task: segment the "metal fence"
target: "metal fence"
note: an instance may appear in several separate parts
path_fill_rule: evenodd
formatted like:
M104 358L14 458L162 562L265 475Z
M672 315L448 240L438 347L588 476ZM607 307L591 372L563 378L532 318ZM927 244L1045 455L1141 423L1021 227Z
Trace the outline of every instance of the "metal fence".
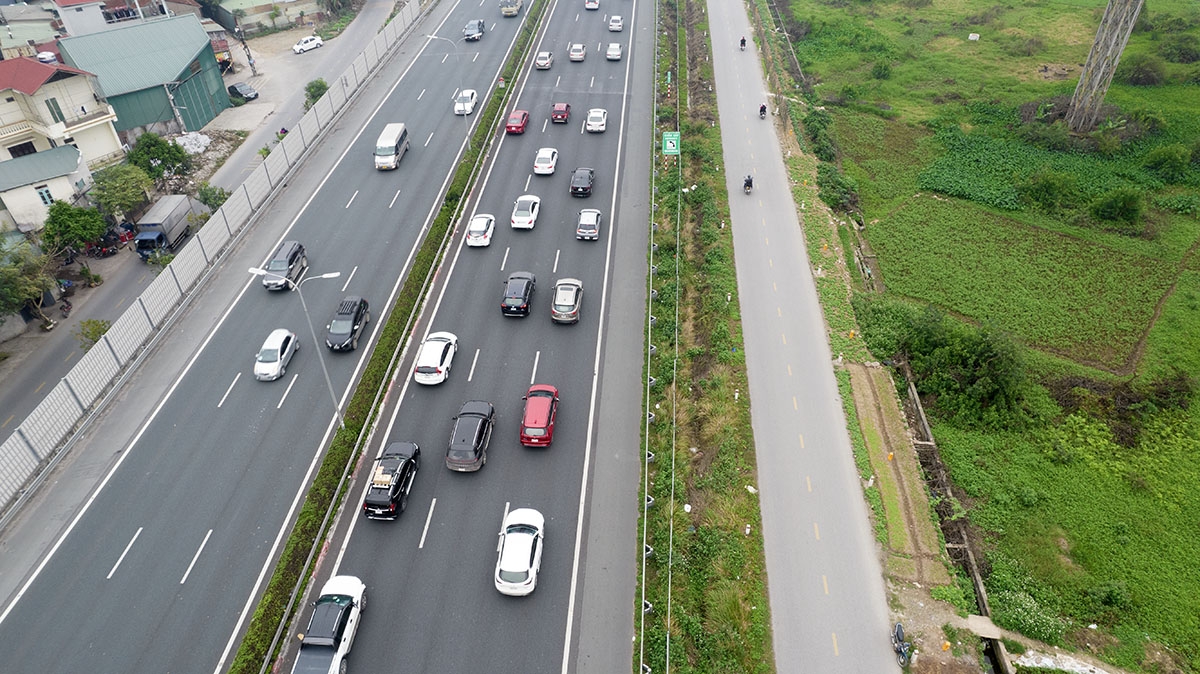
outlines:
M420 15L420 3L406 2L329 89L225 202L136 300L0 446L0 502L4 519L20 506L27 491L58 460L90 415L108 401L110 392L176 312L182 308L196 285L264 206L311 147L315 145Z

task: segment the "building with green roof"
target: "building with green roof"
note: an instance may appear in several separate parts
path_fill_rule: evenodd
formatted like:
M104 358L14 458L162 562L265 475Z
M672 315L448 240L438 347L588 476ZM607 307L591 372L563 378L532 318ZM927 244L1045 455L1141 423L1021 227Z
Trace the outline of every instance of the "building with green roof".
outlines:
M188 13L180 16L126 25L102 32L61 39L59 45L64 62L71 66L94 74L108 102L118 115L114 126L124 142L131 144L145 130L161 134L199 130L231 104L208 36L197 17Z

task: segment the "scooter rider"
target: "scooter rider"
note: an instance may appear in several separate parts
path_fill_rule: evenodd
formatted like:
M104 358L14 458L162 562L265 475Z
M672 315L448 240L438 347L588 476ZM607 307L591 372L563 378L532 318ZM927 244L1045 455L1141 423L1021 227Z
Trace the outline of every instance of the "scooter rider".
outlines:
M759 110L760 118L765 118L765 117L767 113L767 107L765 104L761 104Z
M744 183L744 189L748 191L753 188L753 176L748 174L745 178Z
M746 39L743 35L740 40L740 47L743 51L744 50L746 46Z

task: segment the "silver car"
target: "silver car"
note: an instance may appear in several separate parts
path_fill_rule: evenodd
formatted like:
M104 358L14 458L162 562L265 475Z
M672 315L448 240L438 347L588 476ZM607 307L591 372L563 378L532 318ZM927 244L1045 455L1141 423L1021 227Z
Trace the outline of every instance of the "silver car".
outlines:
M299 350L300 345L295 333L281 328L272 331L266 339L256 357L254 372L256 379L263 381L270 381L278 379L285 375L287 366L294 355Z
M579 322L583 293L582 283L579 279L571 278L562 278L556 282L554 290L551 317L553 322L571 324Z

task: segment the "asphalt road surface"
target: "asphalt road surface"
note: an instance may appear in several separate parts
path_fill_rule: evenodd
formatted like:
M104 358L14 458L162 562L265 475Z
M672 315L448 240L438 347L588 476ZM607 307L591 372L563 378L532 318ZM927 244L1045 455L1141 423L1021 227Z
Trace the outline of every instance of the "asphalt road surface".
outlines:
M51 507L23 513L4 543L10 547L2 581L18 593L0 616L0 635L10 646L5 671L202 671L223 666L279 542L280 531L302 493L335 420L297 296L268 293L242 270L259 265L281 237L300 239L309 249L310 276L338 270L342 277L304 285L305 297L319 329L336 300L348 292L368 296L375 308L371 336L444 186L462 141L463 121L449 114L460 64L444 55L446 43L419 41L381 74L285 191L275 218L256 227L83 444L87 448L64 465L37 504ZM411 517L354 539L345 562L368 581L373 602L355 653L377 647L394 654L395 623L416 605L441 616L407 656L441 672L450 660L483 667L511 648L513 633L484 632L491 649L459 647L464 619L490 630L509 621L548 636L547 647L531 651L522 639L522 669L563 669L574 589L605 596L619 660L632 630L628 598L615 602L606 580L631 590L633 573L588 572L575 553L594 539L578 528L587 474L608 475L629 498L600 519L604 545L623 532L610 517L625 511L625 543L605 552L622 562L632 559L638 411L621 398L630 426L606 432L629 444L595 453L623 467L627 476L598 465L584 469L600 428L594 417L601 355L600 316L614 229L617 150L628 61L605 62L593 48L588 63L555 65L555 84L528 92L535 122L524 138L502 141L497 155L509 157L479 201L505 221L514 193L527 189L519 169L529 165L551 87L587 106L609 106L609 132L584 136L580 116L552 130L567 163L581 156L601 173L596 194L586 201L607 211L604 241L589 244L573 241L574 202L566 193L566 172L543 179L546 199L538 229L521 235L502 229L491 249L464 264L440 304L465 343L452 382L424 393L397 418L427 450L409 513L431 510L428 549L412 547ZM496 533L505 503L527 502L547 513L551 542L535 603L505 604L490 586ZM466 386L470 397L494 398L501 415L488 466L478 475L451 475L440 467L439 451ZM565 394L555 445L545 452L525 452L516 443L515 417L536 362L539 375L559 383ZM546 310L526 319L503 320L497 307L503 271L519 263L544 275L538 300ZM269 330L283 325L300 334L302 349L282 380L255 383L249 373L253 355ZM568 328L548 324L548 287L560 265L588 284L584 322ZM468 46L481 83L492 82L522 20L496 20L481 43ZM375 135L384 123L408 122L414 145L395 173L375 172L370 157ZM363 351L325 356L341 399L363 364ZM588 13L563 26L587 41L607 42L602 14ZM452 6L444 22L417 30L457 37L458 28L481 9ZM48 554L21 546L22 533L66 529ZM635 260L644 260L644 190L641 186L643 214L628 241ZM635 319L611 343L638 346L641 323ZM641 352L632 349L620 375L635 387ZM82 497L101 473L102 484L75 517L66 505ZM472 374L470 343L484 354ZM618 295L637 300L640 291L623 287ZM411 569L410 582L399 582L397 569ZM21 561L37 569L26 577ZM517 243L509 257L500 246Z
M844 420L823 321L773 121L758 119L758 105L768 102L758 54L750 45L745 53L738 49L739 38L752 35L742 4L709 3L715 73L731 214L756 451L777 672L835 673L894 672L896 665L890 649L882 574ZM741 194L744 175L755 175L753 194Z

